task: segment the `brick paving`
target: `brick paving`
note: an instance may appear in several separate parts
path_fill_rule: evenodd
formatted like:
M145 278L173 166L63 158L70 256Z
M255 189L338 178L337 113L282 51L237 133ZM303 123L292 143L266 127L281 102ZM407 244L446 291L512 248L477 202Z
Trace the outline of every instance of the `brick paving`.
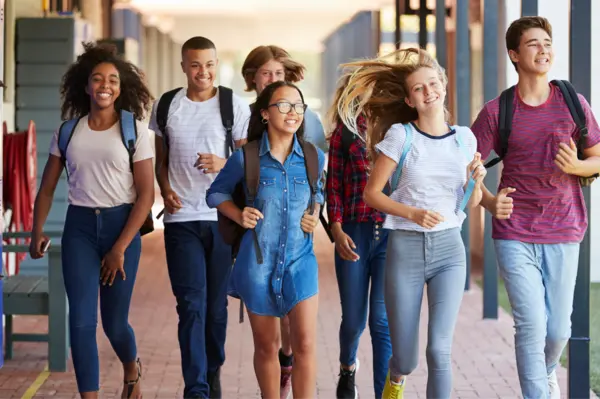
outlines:
M181 398L183 388L176 331L177 325L175 302L170 289L163 246L162 229L144 237L142 258L135 288L130 321L136 331L139 353L145 368L143 383L145 399ZM454 398L515 398L520 397L514 357L512 320L502 310L498 320L482 320L482 292L476 285L472 283L472 290L465 294L457 326L453 350ZM333 264L332 248L322 230L317 235L316 253L320 263L320 309L318 327L318 398L334 398L338 371L338 331L341 314ZM229 303L230 317L226 350L227 358L222 374L223 398L259 398L259 393L252 365L253 345L249 323L238 324L239 301L231 299ZM17 343L15 347L13 360L7 361L0 371L0 399L20 398L45 366L47 345L39 343ZM100 353L102 398L119 398L122 382L120 365L100 327L98 339ZM70 364L68 373L52 373L38 391L35 398L77 398L75 380ZM371 378L372 361L368 328L361 340L358 354L362 365L356 379L361 398L373 398L373 390ZM406 398L425 398L426 374L425 351L427 318L424 312L421 322L420 360L419 367L410 378L406 394ZM15 323L17 331L44 331L47 319L39 317L16 317ZM562 367L559 371L559 380L566 398L566 372Z

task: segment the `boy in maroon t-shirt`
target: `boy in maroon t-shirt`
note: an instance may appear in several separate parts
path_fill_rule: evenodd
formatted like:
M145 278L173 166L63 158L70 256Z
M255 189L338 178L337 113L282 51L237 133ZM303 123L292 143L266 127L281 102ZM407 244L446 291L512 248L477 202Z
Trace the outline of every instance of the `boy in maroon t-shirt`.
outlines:
M579 257L579 245L587 228L587 213L578 176L590 176L600 171L600 129L585 98L578 95L586 117L588 132L584 153L585 160L578 160L576 144L579 138L579 133L560 90L548 81L548 72L553 62L552 29L548 21L541 17L523 17L513 22L506 33L506 44L509 56L518 73L519 78L514 92L512 125L506 153L503 158L504 168L496 197L484 189L482 204L493 216L493 235L501 275L504 280L513 311L516 331L515 338L517 365L522 393L525 399L561 398L555 369L571 333L570 319ZM478 142L478 150L485 160L492 150L501 154L499 131L499 97L485 104L472 127Z

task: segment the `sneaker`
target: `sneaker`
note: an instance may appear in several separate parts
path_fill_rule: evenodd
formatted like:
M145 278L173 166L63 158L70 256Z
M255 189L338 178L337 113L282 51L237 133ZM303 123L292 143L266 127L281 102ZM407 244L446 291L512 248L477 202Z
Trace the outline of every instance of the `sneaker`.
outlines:
M207 377L210 390L209 393L209 399L221 399L221 395L222 395L221 391L220 372L220 367L216 371L212 372L208 372Z
M390 374L388 370L388 372L384 388L382 395L382 399L403 399L403 393L405 385L406 379L405 377L400 383L396 383L390 380Z
M560 387L559 386L556 371L555 369L549 376L548 374L548 383L550 399L560 399L561 397Z
M291 379L292 377L292 366L287 367L281 366L280 389L280 399L288 399L291 393L292 389Z
M355 375L359 368L359 361L357 358L354 370L346 370L340 367L340 371L338 383L337 385L336 396L337 399L358 399L358 390L355 384Z

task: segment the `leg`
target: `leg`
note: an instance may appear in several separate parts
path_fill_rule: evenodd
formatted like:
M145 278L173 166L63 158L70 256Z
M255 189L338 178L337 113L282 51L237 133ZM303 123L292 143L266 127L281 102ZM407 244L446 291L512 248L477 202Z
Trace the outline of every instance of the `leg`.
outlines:
M279 376L280 368L277 356L279 345L277 327L278 319L270 316L263 316L255 315L248 311L249 320L251 325L255 349L254 354L254 367L262 398L267 399L279 399Z
M292 378L292 383L293 397L299 399L314 398L316 394L316 331L318 307L318 295L315 295L297 304L289 313L292 347L295 359L295 363Z
M579 251L579 244L549 244L543 246L543 256L542 269L544 284L546 288L547 328L545 351L546 368L548 376L553 372L571 335L571 315L573 308L573 299L578 267Z
M165 228L165 245L168 269L173 292L177 302L177 312L179 317L178 336L181 353L183 378L185 384L184 397L196 396L209 397L209 388L206 380L207 368L205 333L206 301L206 271L205 252L201 242L199 222L182 222L180 223L166 223Z
M548 398L548 381L544 350L546 339L546 328L547 321L545 299L545 290L542 277L541 262L541 254L538 246L510 240L496 240L495 245L501 275L504 281L511 306L515 325L515 346L517 366L521 388L524 399Z
M122 280L118 275L112 286L100 286L100 305L103 328L105 333L124 368L124 381L134 381L138 378L137 351L135 336L134 332L128 321L130 305L141 253L141 239L138 234L134 239L125 252L124 268L126 275L126 280ZM125 387L123 398L136 397L141 393L141 384L133 384Z
M289 316L285 316L280 319L279 328L281 344L281 347L279 351L280 375L280 398L285 399L288 397L291 391L291 378L293 371L293 359L291 339Z
M292 357L292 347L290 333L290 329L289 320L287 316L282 317L280 320L281 344L281 350L283 354L288 357Z
M392 351L387 316L384 299L385 271L385 264L387 240L387 235L384 231L373 250L369 266L371 278L371 282L369 320L369 327L373 351L373 371L375 398L381 398L389 362Z
M433 246L437 249L446 252L427 273L429 278L427 287L429 312L428 341L426 353L428 367L427 398L449 399L452 391L452 374L451 353L454 331L464 291L464 283L466 276L466 259L464 247L459 230L448 230L447 232L439 237L440 241Z

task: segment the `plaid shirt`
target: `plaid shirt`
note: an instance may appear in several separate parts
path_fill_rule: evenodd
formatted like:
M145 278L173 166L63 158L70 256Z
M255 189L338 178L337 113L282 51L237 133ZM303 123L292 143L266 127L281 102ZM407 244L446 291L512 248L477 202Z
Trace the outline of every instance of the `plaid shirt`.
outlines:
M363 192L367 182L368 174L370 170L370 163L367 157L367 149L364 141L359 139L353 141L347 155L348 163L344 157L342 146L342 133L343 123L339 121L330 139L327 180L326 185L328 219L330 223L339 222L384 222L384 214L367 206L363 199ZM358 126L362 136L366 130L366 120L359 115Z

